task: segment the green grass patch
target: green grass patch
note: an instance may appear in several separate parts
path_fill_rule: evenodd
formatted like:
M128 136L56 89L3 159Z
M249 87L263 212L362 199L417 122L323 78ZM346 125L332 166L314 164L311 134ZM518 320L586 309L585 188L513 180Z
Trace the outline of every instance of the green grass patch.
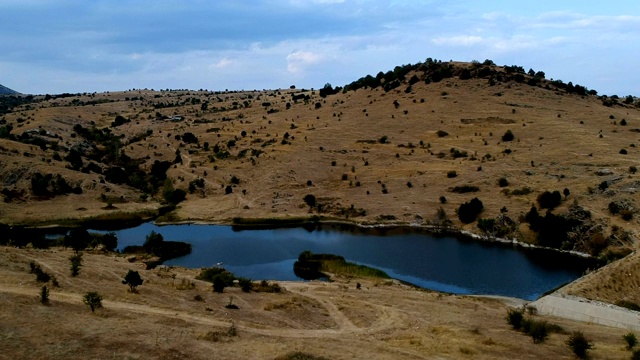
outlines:
M329 278L328 273L338 276L380 278L389 279L390 276L381 270L366 266L348 262L341 256L330 254L314 254L309 251L304 251L299 256L298 260L294 264L294 273L299 277L308 280L323 278Z

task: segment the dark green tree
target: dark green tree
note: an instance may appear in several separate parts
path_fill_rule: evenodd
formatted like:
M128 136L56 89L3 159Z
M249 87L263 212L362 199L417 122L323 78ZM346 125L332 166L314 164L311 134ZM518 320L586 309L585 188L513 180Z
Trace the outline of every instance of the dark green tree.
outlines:
M457 214L460 221L466 224L473 222L483 209L483 203L476 197L471 200L460 205L457 211Z
M102 307L102 303L103 297L97 292L87 292L83 297L83 303L85 303L90 309L92 313L96 311L94 310Z
M114 232L110 232L102 236L101 241L102 244L106 250L113 251L117 248L118 244L118 240Z
M70 247L77 253L81 250L85 249L89 244L91 242L92 238L86 229L72 229L69 234L65 235L63 242L65 247Z
M80 268L82 265L82 254L80 253L76 253L76 254L70 257L69 259L71 263L71 268L70 266L71 274L73 277L77 276L79 274Z
M511 130L507 130L503 136L502 137L502 141L504 141L506 142L514 140L514 135Z
M49 303L49 290L45 284L41 289L40 296L40 301L42 305L48 305Z
M137 286L138 286L142 285L143 281L143 280L139 274L138 271L129 270L127 274L125 276L122 282L124 284L128 285L130 288L130 292L135 293L137 292Z
M315 207L316 205L316 198L315 196L311 194L306 194L303 199L306 204L311 208Z

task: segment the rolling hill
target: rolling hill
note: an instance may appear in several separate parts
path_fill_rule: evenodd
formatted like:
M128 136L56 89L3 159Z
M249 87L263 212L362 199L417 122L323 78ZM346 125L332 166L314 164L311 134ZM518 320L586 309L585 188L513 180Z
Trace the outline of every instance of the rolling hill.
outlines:
M176 209L161 217L163 221L253 222L245 219L297 219L311 216L367 224L391 223L451 226L490 237L504 237L548 247L578 251L611 260L627 254L636 247L637 176L638 134L640 130L640 110L634 99L600 96L583 86L545 78L544 72L513 66L498 66L488 60L483 63L444 62L428 59L423 63L404 65L376 75L368 75L342 87L325 86L321 89L286 89L224 92L178 90L174 91L134 90L120 92L37 96L6 107L0 126L0 157L6 165L0 174L5 202L1 205L0 222L11 224L54 224L75 219L152 216L167 202L177 204Z
M19 93L15 91L0 84L0 95L15 95L19 94Z
M612 263L562 289L562 293L632 307L640 303L638 243L640 104L636 98L598 95L596 91L574 83L546 79L544 72L486 62L443 62L429 59L360 78L345 86L316 89L290 88L258 91L150 90L20 97L0 97L0 175L1 187L0 226L0 245L18 245L12 237L21 226L76 225L88 221L133 221L157 217L158 222L202 222L236 224L292 224L306 220L351 222L364 225L420 225L436 231L467 231L489 239L500 237L534 245L581 253ZM545 345L535 345L504 323L506 304L494 299L471 298L411 289L397 283L344 278L334 283L286 283L283 294L244 294L238 289L228 289L233 298L212 294L209 284L193 280L196 269L141 270L146 280L140 294L125 293L120 282L125 271L140 266L118 255L89 250L79 278L68 275L69 250L58 248L46 250L0 246L0 290L7 315L2 320L16 336L3 344L9 353L25 357L24 349L55 358L73 356L115 356L114 347L126 357L152 353L156 356L205 357L213 353L236 358L276 357L294 350L334 357L414 358L442 354L452 357L511 358L517 353L546 358L571 358L565 343L569 331L581 330L596 341L595 357L628 358L621 341L623 330L541 316L561 325ZM32 260L59 278L62 288L52 290L52 307L37 304L40 285L28 271ZM80 303L83 292L97 290L106 296L105 308L93 316ZM44 339L53 331L74 346L52 348ZM243 310L226 311L231 300ZM42 313L52 320L40 327ZM79 330L76 324L89 322L91 326ZM280 358L297 358L295 352ZM36 344L36 351L23 345Z

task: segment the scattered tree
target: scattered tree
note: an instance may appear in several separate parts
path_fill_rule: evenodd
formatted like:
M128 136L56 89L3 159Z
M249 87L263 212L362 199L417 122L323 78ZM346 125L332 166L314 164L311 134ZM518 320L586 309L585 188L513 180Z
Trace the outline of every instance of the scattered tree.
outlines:
M512 130L507 130L503 136L502 137L502 141L509 142L507 141L512 141L514 138L514 134L510 131Z
M483 209L483 203L476 197L471 200L460 205L457 211L457 214L460 221L466 224L473 222Z
M40 301L42 305L48 305L49 303L49 290L45 284L41 289L40 296Z
M83 303L85 303L90 309L92 313L98 308L102 308L102 303L103 297L97 292L89 292L84 295L83 299Z
M315 196L311 194L306 194L303 199L306 204L310 207L310 209L316 206L316 198Z
M129 292L136 293L137 291L137 286L138 286L142 285L143 281L143 280L139 274L138 271L129 270L127 274L125 276L122 282L124 284L128 285L130 288Z
M70 266L71 274L74 277L78 275L82 264L82 254L80 253L76 253L76 254L70 257L69 259L71 263L71 268Z
M546 191L538 196L537 200L539 204L541 209L547 208L549 209L553 209L560 205L562 200L562 196L559 191L555 191L551 192L550 191Z

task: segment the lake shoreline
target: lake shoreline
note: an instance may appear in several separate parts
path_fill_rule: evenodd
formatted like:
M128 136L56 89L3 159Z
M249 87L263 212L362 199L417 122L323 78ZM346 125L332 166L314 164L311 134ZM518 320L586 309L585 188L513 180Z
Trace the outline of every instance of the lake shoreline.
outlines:
M238 231L302 227L324 225L356 228L362 230L392 230L401 233L423 233L434 237L451 236L463 240L469 240L498 245L518 247L524 249L548 251L587 259L596 260L594 256L583 252L545 247L513 239L494 237L488 237L471 231L453 227L444 228L434 225L419 223L393 222L361 222L322 217L316 215L285 218L233 218L204 220L200 219L172 220L157 220L162 217L159 213L153 216L146 212L140 213L122 213L123 218L111 217L107 219L102 218L76 219L64 219L62 223L53 221L45 224L15 225L15 227L23 227L36 230L53 231L67 231L74 228L81 227L90 228L98 230L118 230L138 226L145 223L153 223L158 226L173 225L208 225L231 226Z

